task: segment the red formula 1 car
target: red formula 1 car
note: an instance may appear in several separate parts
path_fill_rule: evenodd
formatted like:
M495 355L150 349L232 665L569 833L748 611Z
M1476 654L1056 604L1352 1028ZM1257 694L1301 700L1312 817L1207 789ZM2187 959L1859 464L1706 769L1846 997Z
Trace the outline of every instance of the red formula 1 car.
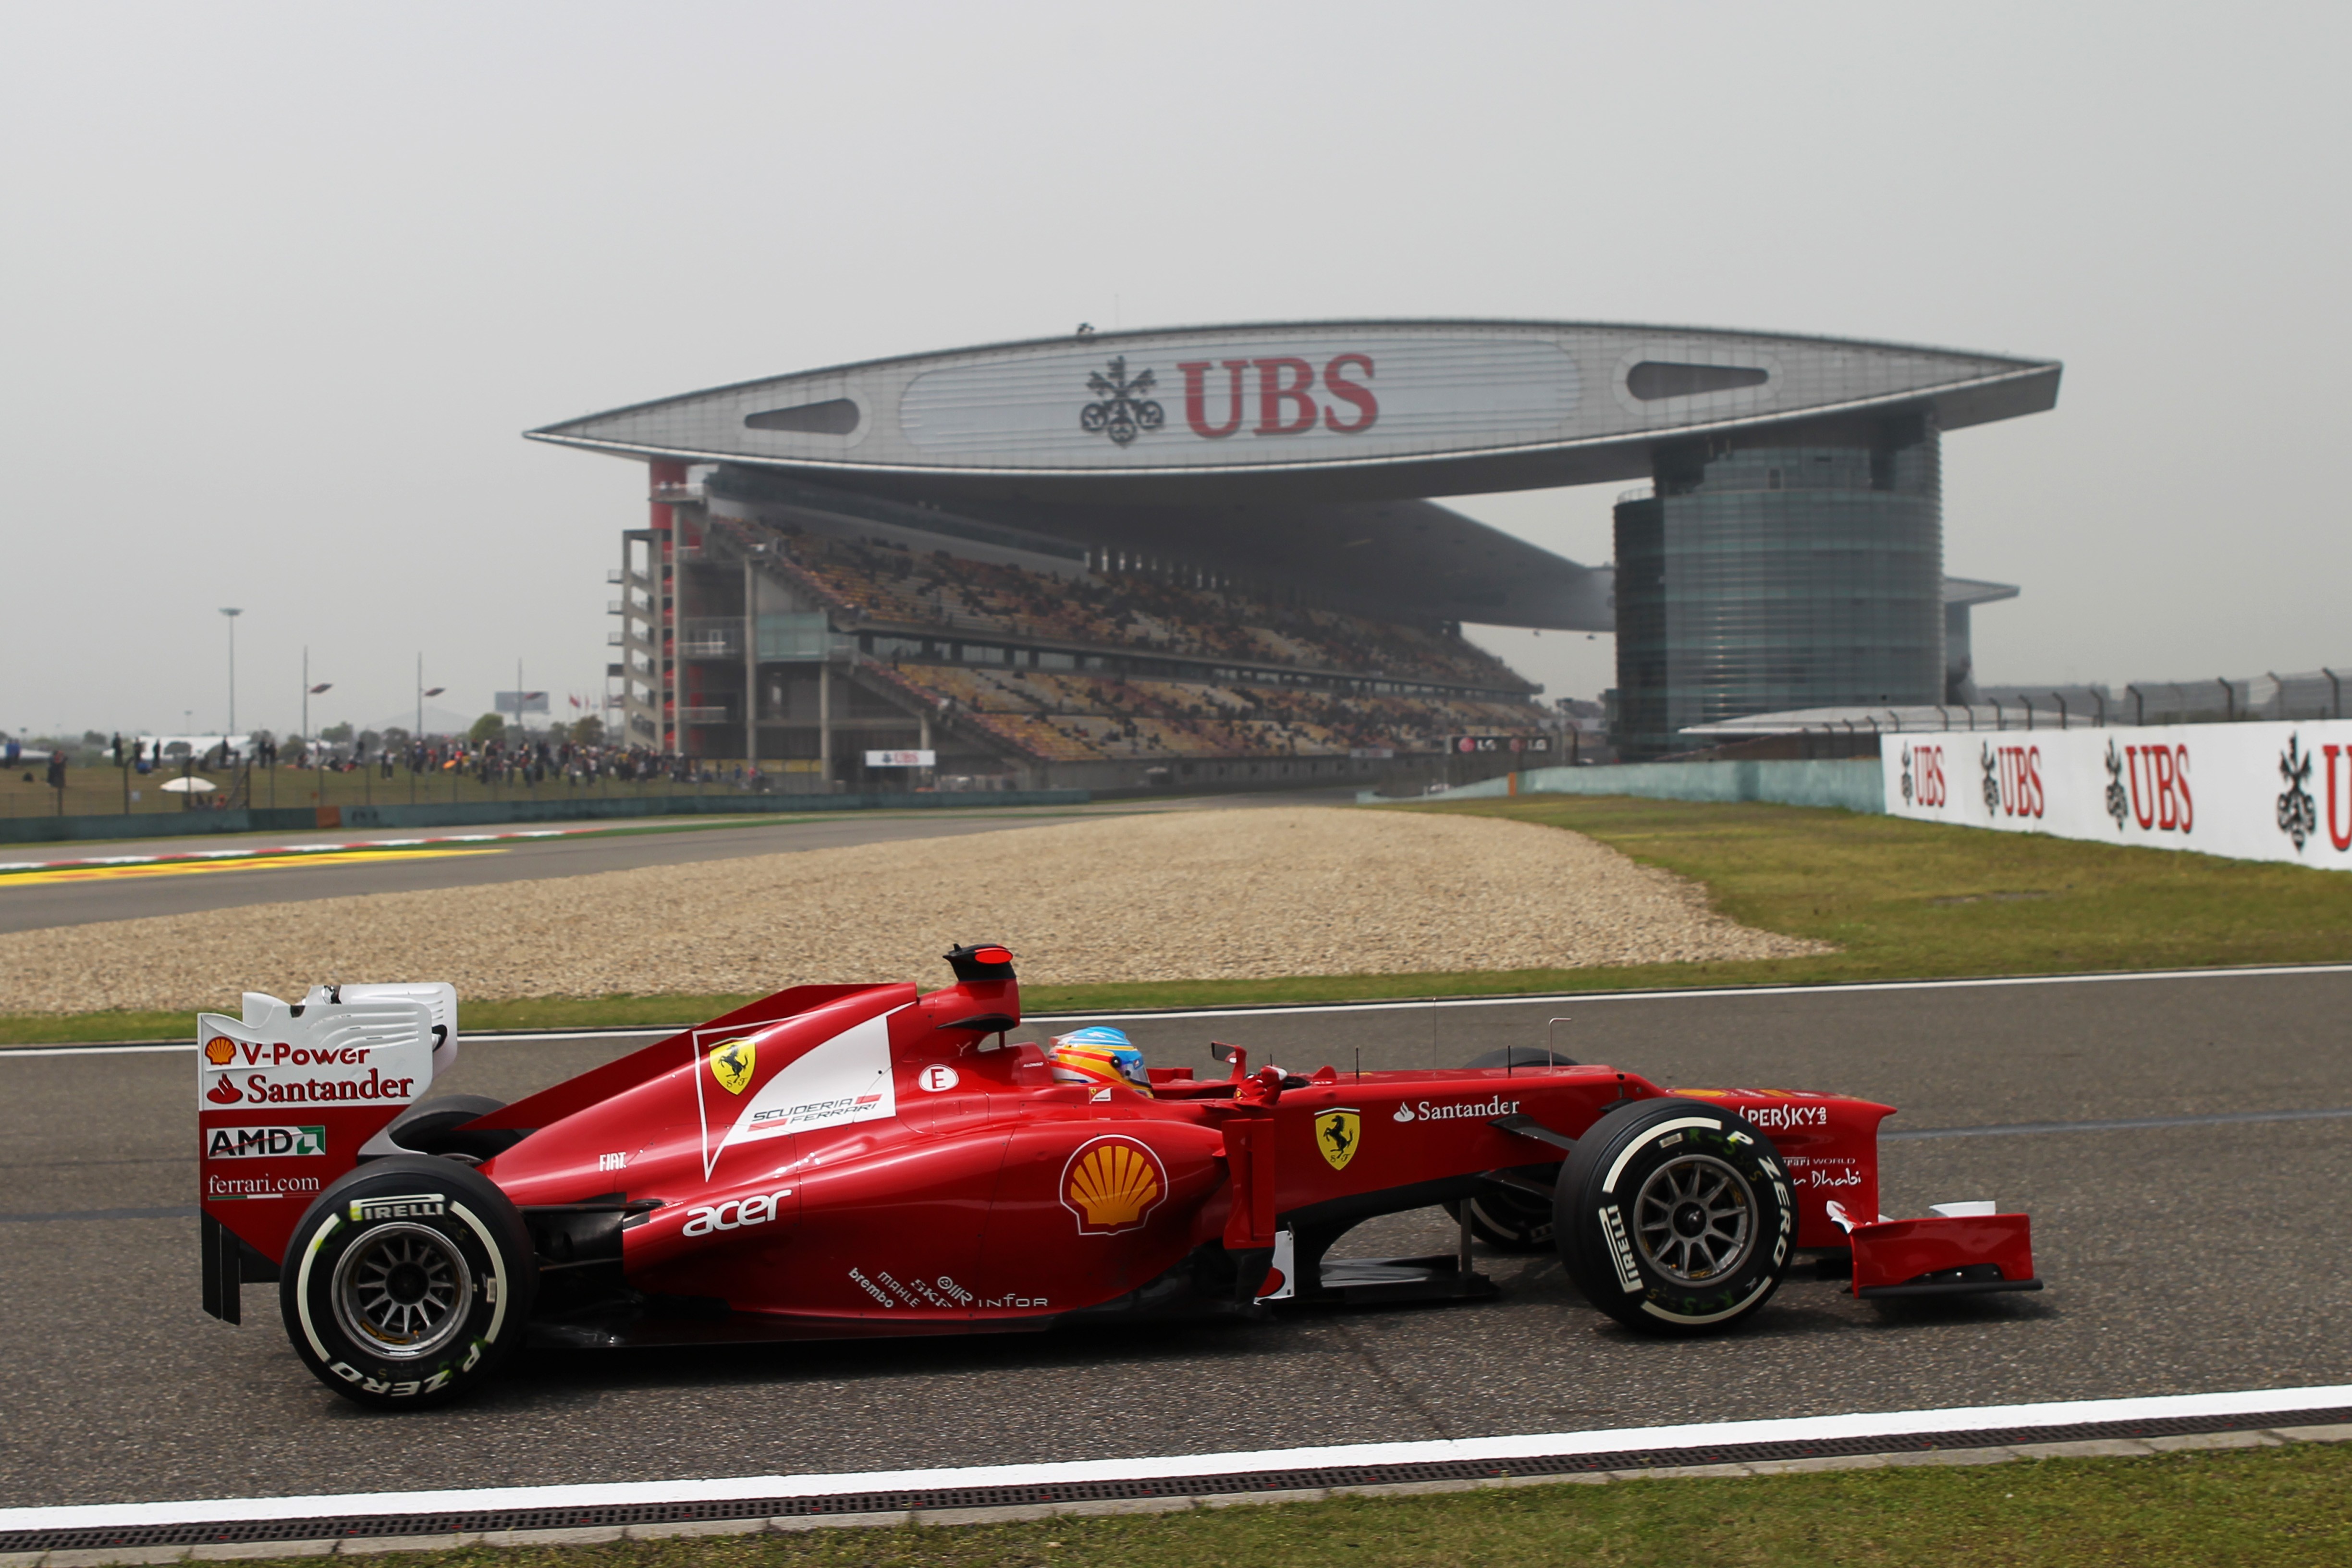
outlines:
M1109 1317L1265 1316L1277 1303L1341 1305L1486 1298L1495 1288L1470 1267L1472 1233L1510 1250L1558 1247L1572 1279L1599 1310L1640 1331L1680 1335L1728 1329L1765 1305L1802 1249L1849 1255L1859 1296L2035 1289L2026 1216L1954 1204L1934 1218L1885 1221L1877 1215L1876 1126L1892 1108L1831 1093L1663 1089L1633 1074L1534 1053L1459 1070L1291 1074L1213 1046L1223 1077L1151 1068L1151 1091L1056 1083L1038 1046L1005 1044L1021 1014L1011 953L982 944L948 953L958 983L924 996L909 984L792 988L511 1104L425 1092L455 1055L455 992L434 984L320 988L298 1006L249 994L242 1019L201 1017L198 1090L205 1310L236 1322L241 1281L275 1280L295 1352L328 1386L363 1405L416 1408L478 1384L517 1343L592 1346L1034 1330ZM1328 1258L1332 1243L1367 1218L1444 1203L1462 1224L1458 1254L1375 1261Z

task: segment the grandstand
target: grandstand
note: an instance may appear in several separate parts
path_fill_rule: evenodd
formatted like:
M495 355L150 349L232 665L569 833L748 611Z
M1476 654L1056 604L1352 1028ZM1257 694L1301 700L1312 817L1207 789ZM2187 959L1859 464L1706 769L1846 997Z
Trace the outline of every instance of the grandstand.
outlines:
M2010 584L1942 578L1941 441L1951 432L2053 408L2063 368L2057 362L1874 342L1624 323L1416 319L1267 322L1096 331L874 359L714 386L553 423L527 437L646 465L654 504L617 580L625 732L652 751L763 755L773 721L786 767L850 783L833 735L940 734L941 763L1033 783L1262 782L1358 776L1456 735L1455 757L1505 762L1534 729L1569 738L1526 682L1461 638L1461 625L1614 634L1618 665L1608 743L1629 755L1676 752L1696 725L1794 706L1964 700L1973 607L2014 595ZM1581 564L1438 503L1442 498L1645 479L1615 510L1616 563Z
M868 770L869 751L934 752L936 776L978 787L1263 787L1374 779L1400 757L1439 753L1458 734L1538 736L1558 726L1531 684L1444 623L1412 624L1271 583L1253 584L1175 562L1079 549L991 521L796 484L786 490L718 475L657 493L668 526L628 531L620 583L625 726L633 741L730 764L747 761L786 788L885 787L906 775Z

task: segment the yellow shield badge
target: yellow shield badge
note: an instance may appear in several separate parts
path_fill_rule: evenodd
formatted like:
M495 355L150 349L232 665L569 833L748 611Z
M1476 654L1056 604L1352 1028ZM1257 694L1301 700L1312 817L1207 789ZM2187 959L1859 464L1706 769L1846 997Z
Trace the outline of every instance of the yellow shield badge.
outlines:
M1315 1123L1317 1146L1333 1170L1344 1170L1357 1152L1360 1137L1360 1112L1354 1109L1333 1109L1318 1113Z
M740 1094L753 1076L756 1056L755 1043L748 1039L735 1039L721 1043L712 1050L709 1058L711 1071L718 1083L730 1094Z

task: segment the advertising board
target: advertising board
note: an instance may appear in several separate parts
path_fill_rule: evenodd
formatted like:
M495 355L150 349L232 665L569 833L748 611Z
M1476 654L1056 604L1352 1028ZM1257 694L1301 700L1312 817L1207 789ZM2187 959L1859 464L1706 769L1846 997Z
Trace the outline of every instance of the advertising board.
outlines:
M1885 810L1893 816L2352 870L2352 721L1889 734L1881 741Z
M900 426L916 447L933 454L1004 461L1083 462L1132 448L1163 462L1214 464L1350 455L1370 439L1438 447L1559 435L1577 409L1581 389L1576 360L1559 344L1531 338L1366 332L1346 336L1260 334L1101 352L1086 345L1022 353L928 371L912 379L899 405Z
M1457 735L1447 738L1448 752L1462 754L1507 753L1549 756L1551 751L1551 737L1548 735Z

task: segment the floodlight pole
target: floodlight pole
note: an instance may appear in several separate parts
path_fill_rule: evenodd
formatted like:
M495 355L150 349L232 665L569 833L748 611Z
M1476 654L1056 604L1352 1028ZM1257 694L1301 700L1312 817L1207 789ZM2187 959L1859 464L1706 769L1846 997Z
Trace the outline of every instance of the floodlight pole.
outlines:
M236 683L235 640L236 618L243 613L242 608L222 607L219 612L228 620L228 718L226 733L236 733L235 712Z

